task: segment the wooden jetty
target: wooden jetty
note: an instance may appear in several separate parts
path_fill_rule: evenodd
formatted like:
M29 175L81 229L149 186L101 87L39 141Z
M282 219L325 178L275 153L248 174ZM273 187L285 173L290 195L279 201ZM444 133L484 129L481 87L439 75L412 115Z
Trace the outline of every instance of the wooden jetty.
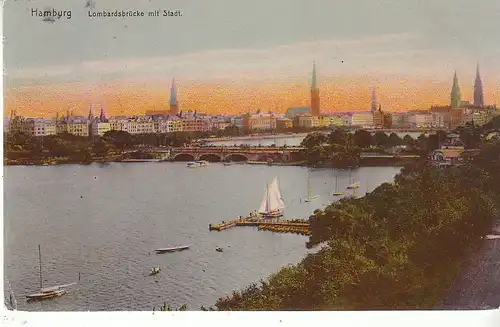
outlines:
M306 220L293 220L273 221L275 222L259 220L256 216L248 216L248 217L237 219L239 220L223 221L219 224L209 224L209 231L220 231L231 228L237 226L245 226L256 227L260 230L279 232L295 233L305 235L310 235L309 224Z

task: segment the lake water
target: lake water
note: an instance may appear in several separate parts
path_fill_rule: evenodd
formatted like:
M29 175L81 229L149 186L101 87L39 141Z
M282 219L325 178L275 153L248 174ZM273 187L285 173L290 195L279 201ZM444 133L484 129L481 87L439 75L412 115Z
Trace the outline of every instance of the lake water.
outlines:
M293 146L299 146L305 136L298 136L283 137L260 139L238 139L227 141L222 141L208 142L209 144L229 146L247 144L254 146L258 145L267 146L274 144L278 146L284 146L282 145ZM423 133L415 132L410 132L406 133L396 133L400 138L404 138L406 135L410 135L413 138L417 138ZM390 132L385 134L390 135ZM427 132L426 135L430 135Z
M18 309L31 311L150 310L166 302L176 307L186 303L191 310L198 310L201 305L213 305L218 298L266 277L281 267L299 262L309 251L304 247L308 237L292 234L279 234L250 227L237 227L221 232L208 232L208 224L233 219L257 209L264 194L266 181L278 176L287 207L285 218L307 218L315 209L332 201L336 174L340 190L344 189L348 182L348 171L326 169L314 171L304 167L291 167L240 165L225 166L215 163L199 169L189 169L180 163L143 163L135 164L113 163L108 165L6 166L4 172L5 207L4 222L4 277L9 281L17 301ZM39 283L38 245L41 245L44 287L75 282L81 273L80 283L65 296L42 302L27 303L24 295L38 291ZM352 171L353 180L361 181L360 195L386 181L391 181L400 168L394 167L367 167ZM191 244L190 250L160 255L153 254L155 248ZM319 195L318 199L309 203L301 203L300 199L307 196L307 178L310 176L313 195ZM148 276L148 272L155 266L161 267L163 272L153 277ZM215 251L217 246L224 247L224 253Z

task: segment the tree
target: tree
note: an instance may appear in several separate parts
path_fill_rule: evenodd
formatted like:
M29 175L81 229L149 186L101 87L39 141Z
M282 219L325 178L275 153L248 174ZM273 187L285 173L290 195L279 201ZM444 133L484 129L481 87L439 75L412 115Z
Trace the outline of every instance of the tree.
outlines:
M389 147L393 147L403 145L404 142L403 141L396 133L391 133L388 138L386 142L387 146Z
M389 136L384 132L379 131L377 132L376 132L373 138L374 138L374 144L380 147L386 147L389 143Z
M365 130L357 130L354 134L354 141L355 145L361 148L369 148L373 143L373 139L372 134Z
M111 144L121 153L126 149L132 147L133 143L133 140L132 135L125 131L118 131L112 130L114 131L109 131L105 133L103 137L105 141Z

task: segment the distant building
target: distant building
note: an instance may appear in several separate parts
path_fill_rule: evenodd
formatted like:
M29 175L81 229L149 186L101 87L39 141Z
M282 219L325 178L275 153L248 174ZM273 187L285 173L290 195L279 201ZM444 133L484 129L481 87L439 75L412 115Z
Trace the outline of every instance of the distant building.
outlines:
M277 122L276 116L271 113L258 113L254 114L247 114L243 115L244 123L244 128L250 130L272 130L276 129L276 120Z
M378 107L376 92L375 88L373 88L372 92L371 109L372 113L375 113L377 110L379 106Z
M384 113L382 110L382 109L380 104L378 110L374 111L373 110L373 104L372 102L373 121L373 123L374 127L379 128L385 127L384 126Z
M455 71L453 80L453 84L451 92L451 109L457 109L461 107L461 103L462 99L461 98L461 94L456 71Z
M309 107L292 107L294 108L290 108L286 111L285 116L288 118L293 118L298 115L305 114L312 114L311 108Z
M484 107L484 103L483 86L479 70L479 63L477 63L476 72L476 76L474 86L474 100L473 102L474 106L479 107Z
M282 131L293 127L293 122L291 119L285 118L280 118L276 120L276 129Z
M313 64L313 72L311 90L311 114L314 116L320 116L320 101L319 88L317 87L316 72L315 61Z
M358 112L353 112L349 113L345 116L346 120L346 125L356 127L370 128L373 127L374 123L374 117L372 112L370 111L360 111Z
M172 82L170 96L170 111L169 113L173 115L177 115L179 112L179 106L177 96L177 88L175 83L175 79L172 79Z
M314 116L310 114L305 114L294 117L294 125L298 127L305 128L312 128L319 127L319 118L318 116Z

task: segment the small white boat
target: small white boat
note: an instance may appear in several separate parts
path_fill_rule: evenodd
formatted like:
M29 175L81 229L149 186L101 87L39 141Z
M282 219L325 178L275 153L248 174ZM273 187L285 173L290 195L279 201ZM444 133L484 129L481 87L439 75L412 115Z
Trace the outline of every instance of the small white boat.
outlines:
M227 166L229 166L233 164L230 162L226 162L222 165Z
M486 235L484 238L488 240L499 239L500 239L500 235Z
M191 246L187 245L185 246L180 246L176 247L164 248L155 249L156 254L161 253L173 252L185 250L189 248Z
M149 275L152 276L157 274L162 270L158 267L156 267L151 270Z
M188 168L194 168L203 167L208 165L208 161L202 160L200 161L188 162L187 165Z

